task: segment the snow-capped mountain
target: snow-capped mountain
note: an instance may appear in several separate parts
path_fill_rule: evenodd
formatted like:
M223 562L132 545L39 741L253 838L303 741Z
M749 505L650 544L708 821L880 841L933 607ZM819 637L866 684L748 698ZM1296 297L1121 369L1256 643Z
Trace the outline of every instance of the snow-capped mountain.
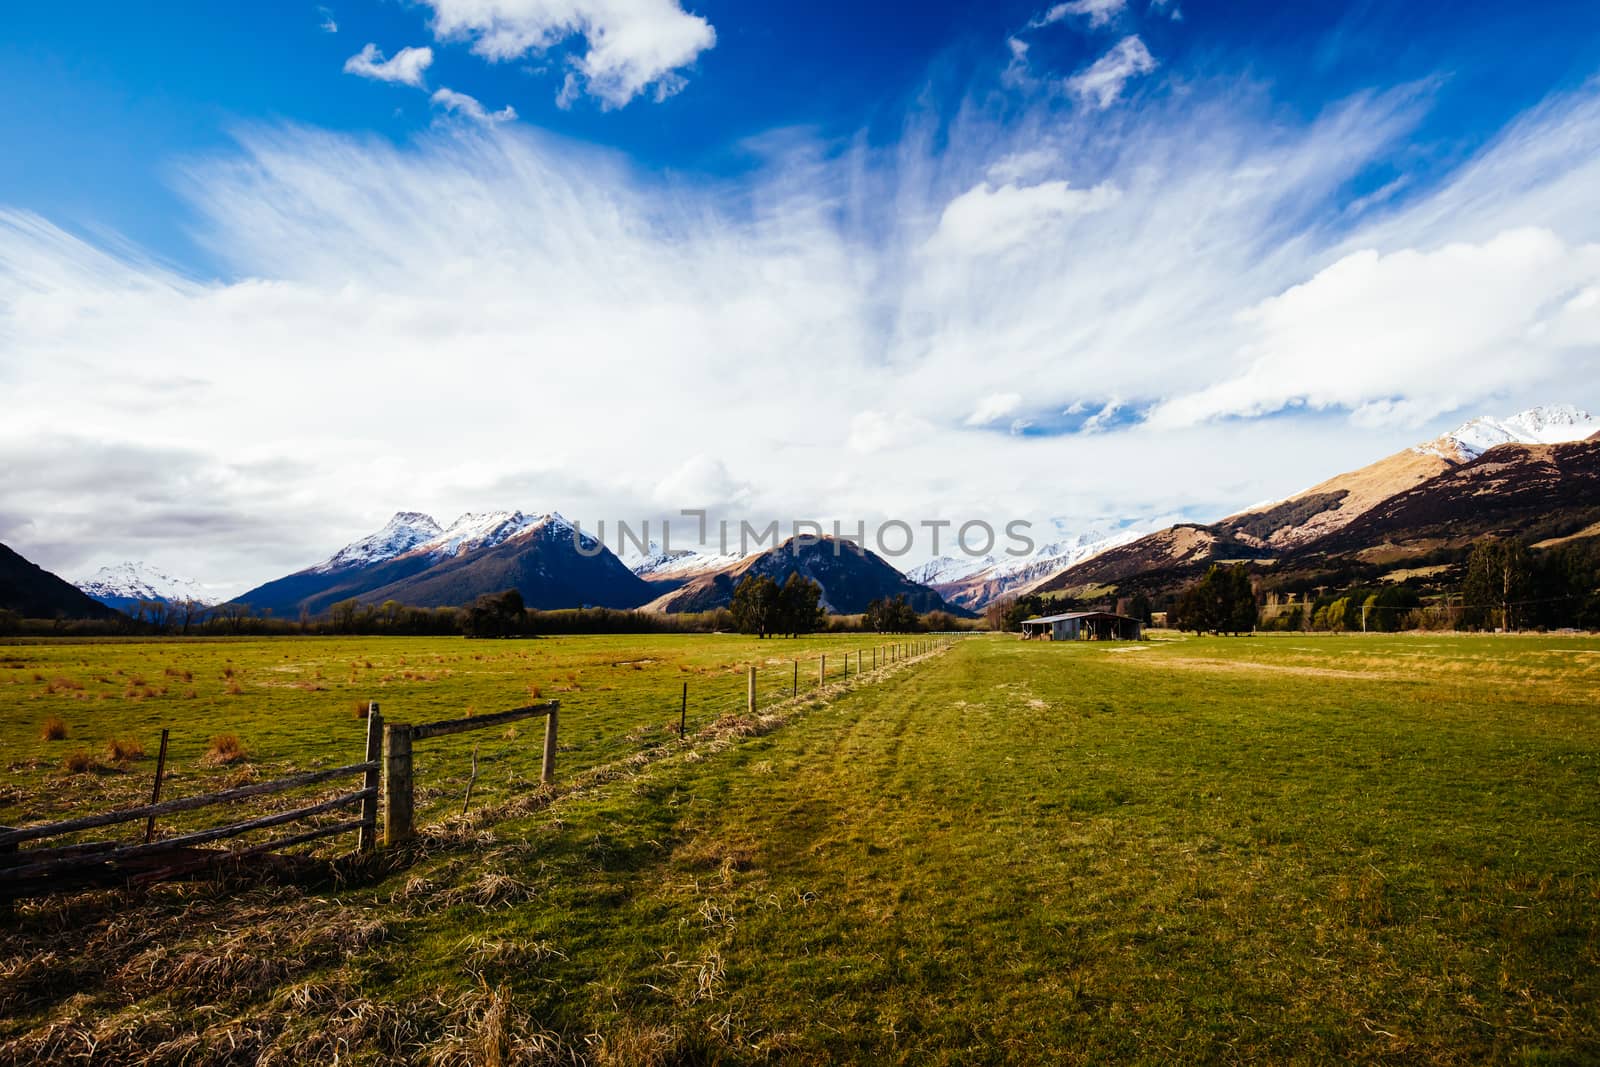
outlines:
M453 557L462 553L499 544L528 529L549 516L529 516L518 510L514 511L469 512L462 515L436 535L415 545L410 551L439 558Z
M955 557L943 555L916 566L905 572L908 578L920 584L931 586L956 582L994 565L996 561L994 556L970 557Z
M418 512L403 511L396 513L382 529L341 549L328 559L310 569L312 573L330 574L391 559L442 535L444 531L431 516Z
M638 555L636 551L622 557L623 562L638 576L648 581L676 580L732 568L747 557L732 553L723 554L682 549L663 551L660 541L650 540L646 555Z
M1600 432L1600 419L1571 405L1562 404L1532 408L1503 419L1485 415L1469 421L1431 441L1414 447L1411 452L1436 456L1455 462L1469 462L1490 449L1505 444L1559 444L1582 440Z
M911 580L934 588L950 603L975 610L1002 596L1024 592L1036 584L1068 568L1144 536L1151 527L1141 525L1119 530L1098 529L1042 545L1028 556L940 557L908 570L907 575Z
M189 601L201 604L210 604L216 600L199 582L191 578L173 576L146 563L129 561L101 568L93 574L75 583L80 590L104 604L121 609L141 601L158 601L170 603Z

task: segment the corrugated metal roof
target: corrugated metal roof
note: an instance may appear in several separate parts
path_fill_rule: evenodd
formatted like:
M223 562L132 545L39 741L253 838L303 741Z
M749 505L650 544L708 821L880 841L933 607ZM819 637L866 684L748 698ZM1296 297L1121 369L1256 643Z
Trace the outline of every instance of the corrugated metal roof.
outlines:
M1083 611L1060 614L1023 620L1023 626L1032 623L1052 623L1060 621L1093 617L1119 619L1135 622L1141 621L1128 616L1124 616L1109 612L1091 611Z

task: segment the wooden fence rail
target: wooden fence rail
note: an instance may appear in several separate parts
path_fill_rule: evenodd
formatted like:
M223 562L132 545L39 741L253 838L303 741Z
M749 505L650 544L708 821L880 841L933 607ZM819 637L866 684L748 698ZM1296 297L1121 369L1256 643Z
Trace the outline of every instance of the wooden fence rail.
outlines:
M302 773L214 793L166 801L159 803L0 832L0 848L27 841L132 821L182 812L259 796L274 794L298 787L365 773L373 766L368 761L341 767Z
M385 723L382 727L381 763L383 770L378 802L382 810L382 845L392 848L414 836L413 746L416 741L494 727L537 716L545 716L546 722L541 772L541 784L554 784L560 701L549 702L491 714L418 724Z

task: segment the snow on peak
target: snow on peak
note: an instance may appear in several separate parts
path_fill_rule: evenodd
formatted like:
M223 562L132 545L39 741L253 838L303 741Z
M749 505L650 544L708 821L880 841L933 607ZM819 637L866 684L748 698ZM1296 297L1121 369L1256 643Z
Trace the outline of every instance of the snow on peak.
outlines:
M958 581L995 564L994 556L974 557L954 557L946 555L940 556L912 568L906 572L907 578L916 583L929 586Z
M1492 448L1506 444L1556 444L1582 440L1600 432L1600 419L1570 404L1562 404L1531 408L1503 419L1487 415L1471 420L1431 441L1414 447L1411 451L1461 462L1471 461Z
M1016 588L1050 574L1057 573L1111 549L1138 539L1154 528L1148 524L1137 524L1120 530L1096 529L1040 545L1030 555L1020 556L1000 555L951 557L941 556L906 571L910 580L929 586L948 585L971 580L995 582L1005 589Z
M468 512L460 516L447 528L435 536L416 545L412 551L442 558L497 545L527 530L548 520L549 516L528 516L519 511Z
M382 562L400 555L441 534L441 527L431 516L418 512L401 511L396 513L382 529L341 549L327 560L311 568L312 573L332 573Z
M129 562L102 567L93 574L75 583L80 590L97 599L120 599L174 602L189 601L204 604L211 604L216 599L209 595L201 584L192 578L172 576L143 562Z

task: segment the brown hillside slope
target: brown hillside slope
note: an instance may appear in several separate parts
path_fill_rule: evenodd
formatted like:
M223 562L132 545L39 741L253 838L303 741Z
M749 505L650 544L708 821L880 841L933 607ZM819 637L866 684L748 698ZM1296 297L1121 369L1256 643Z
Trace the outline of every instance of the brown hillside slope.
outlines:
M1247 543L1282 549L1296 548L1338 531L1390 497L1422 484L1457 465L1455 461L1440 456L1408 449L1354 471L1342 473L1281 502L1234 515L1216 525Z

